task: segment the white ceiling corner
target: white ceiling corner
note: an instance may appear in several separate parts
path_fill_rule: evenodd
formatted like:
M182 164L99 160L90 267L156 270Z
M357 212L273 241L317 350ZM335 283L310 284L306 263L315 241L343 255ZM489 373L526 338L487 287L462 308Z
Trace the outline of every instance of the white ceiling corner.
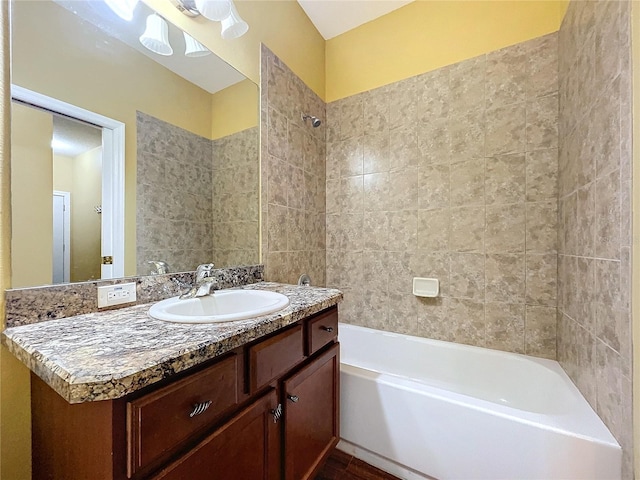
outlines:
M297 0L300 5L325 40L330 39L389 13L410 3L415 0Z

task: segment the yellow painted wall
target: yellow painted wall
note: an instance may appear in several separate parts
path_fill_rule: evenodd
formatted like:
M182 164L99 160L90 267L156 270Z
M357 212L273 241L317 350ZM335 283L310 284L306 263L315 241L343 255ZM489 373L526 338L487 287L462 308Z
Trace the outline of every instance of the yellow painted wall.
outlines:
M13 3L13 18L18 26L13 35L13 83L126 123L125 205L125 275L135 275L136 157L136 109L208 138L211 131L211 113L210 94L164 68L145 56L115 41L108 49L103 50L69 41L77 36L78 27L73 14L50 1L19 1ZM60 29L67 31L67 36L55 33Z
M73 188L71 199L71 281L82 281L101 278L101 216L97 214L94 207L100 205L102 201L102 187L101 183L102 173L102 147L97 147L73 159Z
M52 195L53 185L53 155L51 147L51 141L53 134L53 119L50 113L14 103L12 107L12 217L12 286L17 287L50 284L52 280L53 261L52 257L53 205Z
M73 190L73 157L66 156L54 153L53 158L53 190L72 192Z
M259 85L260 73L260 43L263 43L277 55L322 99L325 95L325 42L297 2L293 0L236 0L235 4L240 15L250 26L249 31L243 36L237 39L226 41L220 37L220 23L208 21L201 17L190 18L180 13L168 0L142 0L177 26L191 34L195 38L254 82Z
M216 139L239 132L258 125L259 115L259 88L251 80L247 79L214 94L211 96L212 112L212 126L211 139Z
M567 0L535 1L476 1L460 0L444 1L418 0L375 20L327 41L326 46L326 101L330 102L473 57L491 51L524 41L558 30L568 5Z

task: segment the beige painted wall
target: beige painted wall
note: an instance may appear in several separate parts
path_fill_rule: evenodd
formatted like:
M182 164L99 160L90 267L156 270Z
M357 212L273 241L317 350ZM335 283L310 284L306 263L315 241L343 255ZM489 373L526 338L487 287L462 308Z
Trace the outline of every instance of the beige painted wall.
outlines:
M101 256L101 216L96 213L95 206L101 205L102 156L102 147L97 147L73 159L73 187L71 199L71 282L92 279L99 279L101 274L100 260Z
M54 152L53 159L53 190L72 192L73 188L73 157L56 154Z
M12 167L12 212L13 216L12 249L12 284L16 287L52 283L52 222L53 157L51 146L53 131L52 114L14 103L12 107L13 124L12 137L13 152Z

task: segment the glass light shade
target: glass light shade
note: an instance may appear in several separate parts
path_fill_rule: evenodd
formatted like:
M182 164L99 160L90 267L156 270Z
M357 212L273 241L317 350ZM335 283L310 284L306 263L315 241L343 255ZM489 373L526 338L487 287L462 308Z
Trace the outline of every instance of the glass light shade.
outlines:
M168 26L165 20L155 13L148 16L147 18L145 31L139 39L142 45L151 51L160 55L168 56L173 54L173 50L168 40Z
M185 56L193 58L196 57L200 57L208 55L211 53L208 49L184 31L183 33L185 41Z
M105 0L106 5L115 13L121 18L127 21L131 21L133 17L133 12L139 0Z
M230 0L195 0L195 4L198 11L206 18L213 21L221 21L229 15L231 7Z
M221 37L226 40L238 38L246 33L249 28L248 24L240 17L234 4L231 1L231 10L229 16L222 20Z

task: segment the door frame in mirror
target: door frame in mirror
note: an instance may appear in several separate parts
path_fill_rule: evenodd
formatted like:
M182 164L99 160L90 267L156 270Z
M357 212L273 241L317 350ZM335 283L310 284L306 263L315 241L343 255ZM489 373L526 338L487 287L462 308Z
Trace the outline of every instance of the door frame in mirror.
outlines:
M125 124L121 122L25 88L12 84L11 89L12 100L90 123L102 128L103 165L102 194L102 230L101 253L102 257L112 257L112 264L101 264L101 279L124 277L124 217L125 147Z

